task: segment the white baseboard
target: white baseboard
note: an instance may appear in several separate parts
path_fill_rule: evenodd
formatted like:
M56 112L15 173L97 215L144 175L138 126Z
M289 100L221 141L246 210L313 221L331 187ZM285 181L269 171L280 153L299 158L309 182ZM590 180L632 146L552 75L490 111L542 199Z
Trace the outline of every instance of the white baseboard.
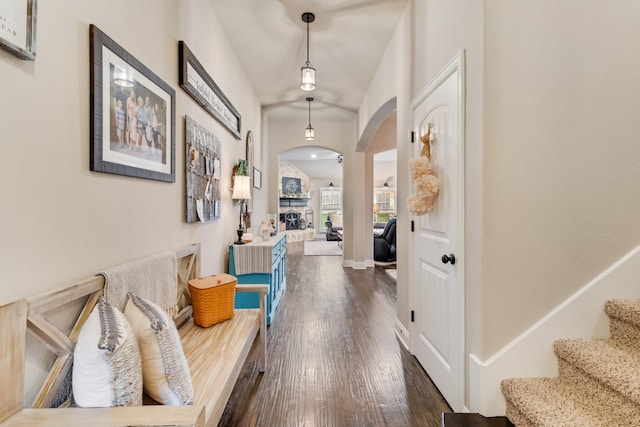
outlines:
M396 335L404 346L409 352L413 354L409 345L410 341L410 337L409 330L401 323L396 316L394 331Z
M555 340L563 338L595 338L608 336L608 319L604 311L604 304L608 299L619 298L640 298L640 291L637 286L637 279L640 275L640 245L594 279L489 359L484 360L473 354L469 354L469 376L468 380L469 400L469 410L488 416L499 416L505 414L505 402L500 390L500 380L515 377L557 376L557 361L553 353L552 346Z
M365 260L365 264L366 268L370 268L375 267L375 264L373 260Z
M366 265L365 262L358 262L351 260L349 262L349 267L350 267L355 270L364 270L366 269ZM343 266L345 266L346 268L345 262L343 262Z

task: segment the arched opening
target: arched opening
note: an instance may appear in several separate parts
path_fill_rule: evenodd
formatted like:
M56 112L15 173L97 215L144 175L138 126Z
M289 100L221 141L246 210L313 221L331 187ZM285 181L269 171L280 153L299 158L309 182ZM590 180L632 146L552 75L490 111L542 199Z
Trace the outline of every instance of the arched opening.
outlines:
M289 150L279 154L278 171L278 181L279 207L277 215L280 223L280 230L287 231L292 240L327 239L327 220L331 213L342 214L342 185L343 181L342 154L327 148L316 146L307 146ZM294 232L296 230L305 232Z

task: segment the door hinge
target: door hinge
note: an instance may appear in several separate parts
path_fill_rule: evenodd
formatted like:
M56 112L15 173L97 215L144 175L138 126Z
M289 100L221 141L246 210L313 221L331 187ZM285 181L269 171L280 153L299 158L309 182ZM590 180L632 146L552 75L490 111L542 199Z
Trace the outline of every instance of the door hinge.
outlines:
M415 131L411 131L410 134L410 141L411 143L415 143Z
M415 231L415 227L414 220L411 220L411 232L414 232Z
M415 322L415 314L414 310L411 310L411 322Z

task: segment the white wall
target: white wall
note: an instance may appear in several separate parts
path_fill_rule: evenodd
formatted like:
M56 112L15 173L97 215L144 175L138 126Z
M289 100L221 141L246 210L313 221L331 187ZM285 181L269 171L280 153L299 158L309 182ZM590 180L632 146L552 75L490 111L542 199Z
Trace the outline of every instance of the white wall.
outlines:
M239 157L244 157L244 136L250 128L254 133L256 160L262 157L260 105L206 0L141 0L135 1L60 0L39 2L37 22L37 58L35 62L22 61L0 50L0 77L4 83L0 114L2 118L3 152L0 158L0 193L3 197L0 210L0 301L8 301L59 287L113 265L161 251L175 249L193 242L202 241L202 274L226 271L227 245L233 241L238 208L230 199L230 193L223 192L223 210L221 219L205 224L187 224L185 219L184 118L186 113L222 139L222 188L229 188L232 163ZM89 26L96 25L176 90L176 182L172 184L89 171ZM216 82L242 115L243 142L239 142L194 102L178 85L178 40L185 40ZM258 202L253 208L264 213L266 208Z
M349 266L354 262L364 263L364 254L354 252L354 244L355 240L353 227L346 223L349 219L347 212L351 213L352 205L356 202L355 198L359 190L355 186L361 184L364 165L353 164L355 153L348 147L353 147L356 140L356 127L355 120L344 120L330 121L314 120L315 135L314 146L326 148L343 154L343 202L345 214L343 258ZM286 121L280 120L268 120L267 125L268 138L270 142L269 146L268 163L277 165L279 154L305 144L303 131L307 124L307 121L297 120ZM268 207L270 212L277 212L279 201L277 186L273 185L268 189L269 195ZM272 168L269 172L273 183L277 178L277 168ZM314 210L316 224L320 216ZM338 185L335 181L333 185Z
M637 125L640 108L640 52L636 47L638 39L637 23L640 18L640 4L632 0L618 0L613 8L610 2L570 0L559 2L545 0L535 2L485 1L485 42L484 227L485 231L482 324L483 356L488 357L637 245L640 235L637 213L640 209L640 171L638 167L640 130Z

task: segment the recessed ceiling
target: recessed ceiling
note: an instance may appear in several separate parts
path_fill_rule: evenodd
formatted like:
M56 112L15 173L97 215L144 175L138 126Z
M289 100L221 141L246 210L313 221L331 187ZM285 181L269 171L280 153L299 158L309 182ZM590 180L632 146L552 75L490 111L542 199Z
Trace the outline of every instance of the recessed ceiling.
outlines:
M400 18L407 5L408 0L209 0L269 119L304 119L308 113L307 96L314 96L313 117L317 119L346 120L354 118ZM315 21L309 24L309 57L311 65L317 70L316 91L306 92L300 89L300 69L306 61L306 25L301 18L303 12L315 13Z

